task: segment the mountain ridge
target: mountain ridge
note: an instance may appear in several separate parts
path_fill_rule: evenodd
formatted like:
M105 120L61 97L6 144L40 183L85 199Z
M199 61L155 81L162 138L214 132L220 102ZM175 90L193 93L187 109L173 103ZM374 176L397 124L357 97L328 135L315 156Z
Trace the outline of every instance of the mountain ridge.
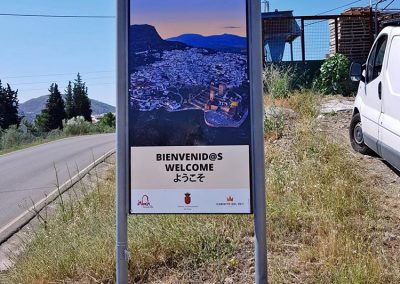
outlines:
M151 25L145 24L139 25L135 24L130 26L129 30L129 34L130 40L129 44L132 51L136 52L140 52L145 51L151 49L161 49L165 50L178 49L183 49L187 47L186 45L180 42L169 41L162 39L155 27Z
M49 95L45 95L35 98L31 99L23 103L19 103L19 114L25 117L28 121L32 122L36 117L36 115L40 113L45 107ZM115 113L116 109L114 106L110 105L94 99L90 99L91 103L92 113L94 115L98 115L109 112ZM63 95L64 100L65 99L65 95Z
M247 38L236 35L230 34L225 33L225 34L205 36L198 34L183 34L176 37L168 38L167 41L176 42L181 42L185 44L193 47L214 49L218 50L235 49L239 50L246 49L247 45Z

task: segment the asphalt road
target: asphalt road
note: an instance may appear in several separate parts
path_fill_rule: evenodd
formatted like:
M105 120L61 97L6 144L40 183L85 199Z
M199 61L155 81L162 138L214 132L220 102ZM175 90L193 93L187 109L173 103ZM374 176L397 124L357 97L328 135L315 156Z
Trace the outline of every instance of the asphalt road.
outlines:
M56 141L25 149L0 156L0 231L8 225L30 207L32 206L32 201L37 202L42 199L49 193L55 189L57 184L56 169L60 186L69 180L70 174L73 176L88 166L96 160L108 152L114 149L116 144L115 138L115 134L104 134L100 135L95 135L75 137Z

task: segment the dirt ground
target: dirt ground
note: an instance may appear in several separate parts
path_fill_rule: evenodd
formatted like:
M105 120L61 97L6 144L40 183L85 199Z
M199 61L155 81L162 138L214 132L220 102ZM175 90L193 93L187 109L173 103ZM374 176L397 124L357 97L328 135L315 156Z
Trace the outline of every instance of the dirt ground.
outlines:
M355 98L346 98L340 97L335 99L329 98L322 101L322 108L332 105L332 101L339 101L343 106L343 110L338 110L330 112L328 111L318 117L320 131L324 132L338 144L343 146L349 156L350 154L359 166L359 168L350 170L357 170L370 179L374 192L379 201L378 220L377 224L371 229L371 236L378 245L387 258L386 260L389 267L393 265L398 269L400 266L400 257L399 253L400 245L400 172L393 168L383 160L377 156L366 156L356 153L352 148L349 141L349 126L352 114L352 110L345 109L353 102Z

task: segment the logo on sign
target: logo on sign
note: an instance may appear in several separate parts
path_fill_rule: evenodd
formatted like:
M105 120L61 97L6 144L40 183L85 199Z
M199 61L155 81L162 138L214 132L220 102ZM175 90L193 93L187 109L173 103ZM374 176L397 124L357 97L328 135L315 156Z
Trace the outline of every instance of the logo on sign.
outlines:
M239 206L243 206L246 204L243 202L239 202L238 203L237 198L235 202L235 198L231 196L227 196L226 199L227 200L223 202L219 202L215 204L218 206L233 207Z
M137 206L140 206L144 208L152 208L149 197L147 195L143 195L141 200L138 201Z
M185 200L184 198L185 204L189 205L191 202L191 194L189 193L185 193Z

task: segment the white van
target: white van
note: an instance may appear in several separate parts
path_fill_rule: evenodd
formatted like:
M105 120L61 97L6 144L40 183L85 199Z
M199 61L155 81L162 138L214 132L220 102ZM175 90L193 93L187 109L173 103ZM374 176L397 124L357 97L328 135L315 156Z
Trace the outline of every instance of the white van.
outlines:
M368 154L372 150L383 158L400 171L400 26L390 26L383 29L375 41L367 61L364 65L353 63L351 67L350 74L352 80L360 82L354 108L353 115L350 127L350 138L353 149L363 154Z

